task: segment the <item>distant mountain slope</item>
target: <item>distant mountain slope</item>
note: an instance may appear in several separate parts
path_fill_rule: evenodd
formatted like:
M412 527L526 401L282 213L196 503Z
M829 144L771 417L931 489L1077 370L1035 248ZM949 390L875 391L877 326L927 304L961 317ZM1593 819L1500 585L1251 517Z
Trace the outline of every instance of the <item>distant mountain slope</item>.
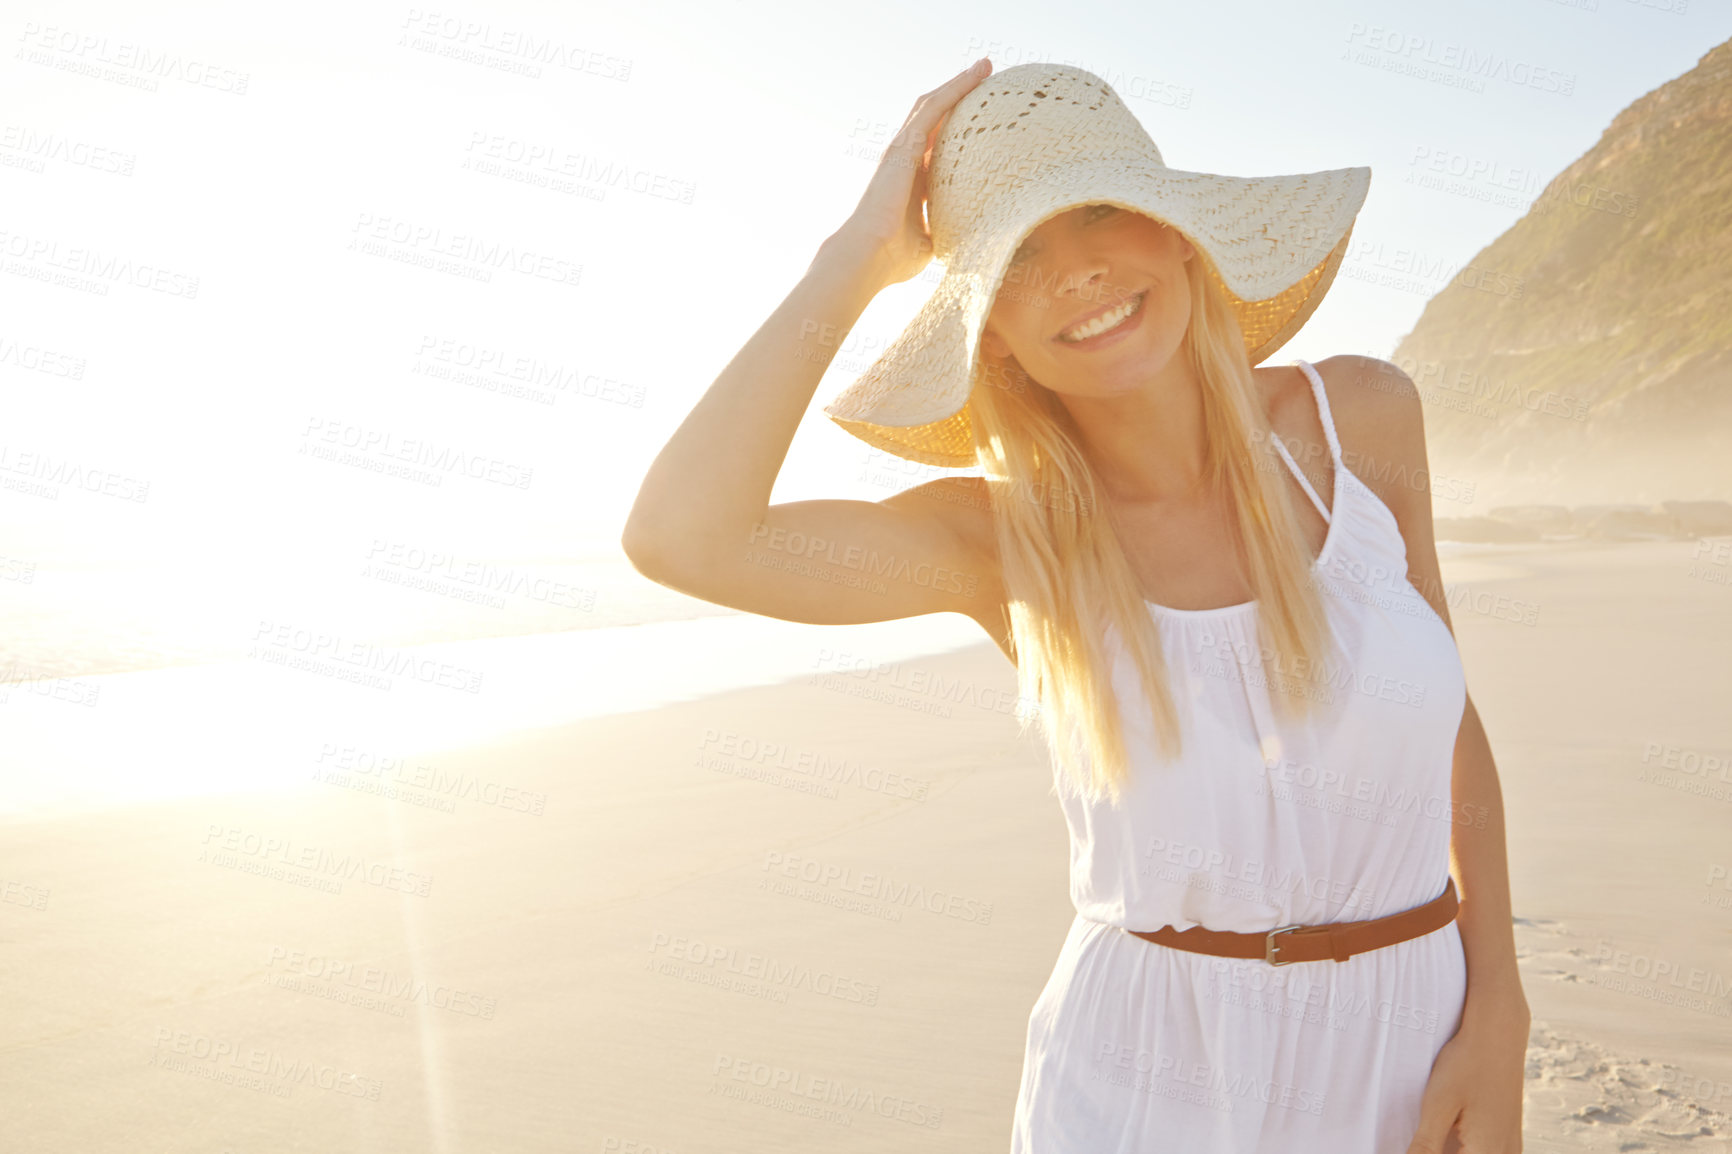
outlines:
M1597 143L1549 184L1525 216L1483 250L1428 304L1416 325L1389 357L1422 386L1433 470L1440 474L1474 479L1489 502L1647 501L1732 497L1732 40L1709 51L1692 70L1639 98L1615 118Z

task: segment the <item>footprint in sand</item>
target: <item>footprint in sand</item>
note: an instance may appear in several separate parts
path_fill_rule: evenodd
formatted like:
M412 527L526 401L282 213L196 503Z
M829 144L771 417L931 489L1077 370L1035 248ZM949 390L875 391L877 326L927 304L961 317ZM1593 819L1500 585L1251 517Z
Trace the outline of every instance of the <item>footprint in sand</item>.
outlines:
M1524 1151L1533 1154L1587 1150L1626 1151L1688 1151L1697 1154L1732 1154L1732 1116L1704 1103L1732 1104L1732 1086L1695 1078L1672 1064L1618 1057L1597 1044L1557 1032L1543 1022L1535 1021L1530 1032L1524 1095Z
M1583 981L1581 970L1592 963L1585 951L1572 947L1561 950L1518 949L1517 955L1523 974L1550 980L1574 983Z
M1568 929L1554 919L1516 917L1512 919L1514 925L1518 959L1524 974L1556 981L1580 982L1579 972L1588 961L1587 954L1578 947L1560 947L1545 939L1567 936Z

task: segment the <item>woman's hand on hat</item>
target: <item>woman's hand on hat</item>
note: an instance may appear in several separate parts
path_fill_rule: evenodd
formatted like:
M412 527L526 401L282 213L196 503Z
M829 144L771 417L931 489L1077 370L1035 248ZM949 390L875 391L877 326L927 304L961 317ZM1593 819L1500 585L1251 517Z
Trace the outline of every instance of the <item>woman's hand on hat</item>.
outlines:
M885 285L903 282L919 274L932 259L932 242L924 215L931 148L949 113L958 101L991 73L991 60L983 59L917 99L905 123L886 149L854 213L831 240L844 242L873 263Z

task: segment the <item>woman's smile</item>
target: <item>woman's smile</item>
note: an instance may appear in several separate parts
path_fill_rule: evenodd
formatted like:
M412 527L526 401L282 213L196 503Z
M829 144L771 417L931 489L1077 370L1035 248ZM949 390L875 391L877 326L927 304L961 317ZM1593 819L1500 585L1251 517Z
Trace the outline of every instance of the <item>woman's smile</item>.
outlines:
M1084 320L1068 327L1056 336L1055 340L1069 348L1090 351L1115 343L1137 329L1145 311L1143 307L1148 289L1116 305L1103 308Z

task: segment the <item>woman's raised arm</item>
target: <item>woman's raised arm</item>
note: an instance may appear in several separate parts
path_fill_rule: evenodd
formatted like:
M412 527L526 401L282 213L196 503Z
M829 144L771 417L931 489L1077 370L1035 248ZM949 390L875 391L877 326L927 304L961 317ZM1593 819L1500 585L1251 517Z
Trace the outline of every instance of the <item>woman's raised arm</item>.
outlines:
M783 619L819 623L858 623L946 611L966 613L998 633L998 581L989 541L969 527L983 523L983 486L970 478L945 478L881 501L821 500L769 505L770 492L829 358L879 290L919 274L932 255L924 210L929 149L951 108L991 70L976 66L921 97L882 159L853 215L823 243L803 278L719 375L656 457L642 484L622 535L622 545L636 569L653 580L712 602Z

